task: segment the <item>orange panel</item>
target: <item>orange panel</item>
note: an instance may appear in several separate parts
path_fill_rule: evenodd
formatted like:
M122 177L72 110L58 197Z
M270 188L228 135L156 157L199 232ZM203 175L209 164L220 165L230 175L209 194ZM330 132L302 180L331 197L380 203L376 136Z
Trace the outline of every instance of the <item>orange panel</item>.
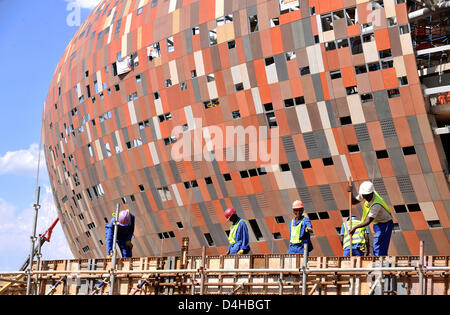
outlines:
M446 211L444 203L441 201L434 201L434 205L440 221L442 227L445 228L449 228L450 226L450 220Z
M385 89L389 90L390 89L398 88L399 86L397 75L395 68L389 68L387 69L382 69L381 71L385 87Z
M328 184L327 179L327 177L325 173L325 169L323 164L322 159L313 159L309 161L311 162L312 170L314 170L315 178L317 182L317 185L323 185Z
M426 221L422 212L410 212L409 214L412 222L416 230L427 230L428 228Z
M420 251L420 241L416 232L417 231L404 231L403 234L405 238L405 240L408 245L411 255L419 255Z
M376 30L374 31L377 47L378 51L389 49L391 49L389 36L388 29L384 28L385 29Z
M272 53L273 55L277 55L283 53L284 51L283 42L281 32L281 28L279 27L275 27L270 29L270 38L272 45Z
M414 142L411 135L409 125L407 120L405 116L400 118L394 118L393 120L396 128L400 146L404 147L406 146L410 146L414 145Z
M258 249L261 254L270 254L271 252L266 242L258 242L256 243L257 247L257 251ZM252 245L254 244L253 242Z
M442 167L440 161L439 156L436 149L435 144L436 143L424 143L431 166L433 172L440 172L442 171Z
M262 86L266 86L268 85L265 68L265 61L262 59L258 59L253 62L254 66L255 75L257 82L258 86L260 89L260 94L261 92L261 88Z
M341 72L344 84L345 87L349 87L357 85L355 71L353 67L347 67L341 69Z

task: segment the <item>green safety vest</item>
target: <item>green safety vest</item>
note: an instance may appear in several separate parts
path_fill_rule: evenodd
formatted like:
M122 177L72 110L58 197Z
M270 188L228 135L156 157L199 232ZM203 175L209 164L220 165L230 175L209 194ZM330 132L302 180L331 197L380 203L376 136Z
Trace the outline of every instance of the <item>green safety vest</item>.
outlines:
M304 216L300 223L296 226L294 226L294 218L291 222L291 236L290 243L294 244L298 244L302 242L300 239L301 228L305 218Z
M352 238L352 245L358 244L362 244L361 245L362 248L365 244L365 233L366 227L364 227L356 230ZM349 224L349 221L347 221L343 223L344 229L343 249L345 249L350 246ZM352 219L352 227L354 227L361 223L361 221L354 219Z
M365 222L366 219L368 214L369 213L372 206L376 204L380 204L390 215L392 215L390 210L388 206L385 202L375 190L374 193L374 197L372 202L370 203L366 201L365 202L363 208L363 213L361 221L364 222ZM374 224L376 224L379 222L375 221L374 220Z
M236 242L235 238L237 231L239 225L241 221L245 221L242 219L240 219L237 223L231 226L229 236L228 238L230 245L234 245Z

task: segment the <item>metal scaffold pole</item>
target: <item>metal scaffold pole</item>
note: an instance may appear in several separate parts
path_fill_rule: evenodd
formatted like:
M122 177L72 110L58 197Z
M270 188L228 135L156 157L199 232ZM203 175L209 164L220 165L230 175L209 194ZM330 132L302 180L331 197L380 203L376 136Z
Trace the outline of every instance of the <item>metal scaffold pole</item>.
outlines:
M26 295L30 295L31 289L31 273L33 266L34 255L36 239L36 232L37 226L38 212L40 208L39 202L40 196L40 186L38 186L36 190L36 202L33 207L35 211L33 225L32 234L30 238L31 240L31 248L30 253L29 262L27 270L27 288Z
M114 286L116 266L117 252L116 246L117 238L117 234L119 222L118 221L120 205L121 204L117 203L115 215L114 226L113 247L112 264L110 272L111 273L110 278L110 288L109 295L114 295Z

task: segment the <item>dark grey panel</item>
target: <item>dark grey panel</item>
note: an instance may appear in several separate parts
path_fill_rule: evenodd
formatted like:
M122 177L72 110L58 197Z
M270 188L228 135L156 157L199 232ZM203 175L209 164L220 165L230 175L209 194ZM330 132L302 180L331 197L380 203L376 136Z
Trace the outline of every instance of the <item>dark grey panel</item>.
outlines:
M285 81L289 79L286 62L286 58L284 53L279 55L274 56L274 57L276 68L278 79L279 82Z
M318 242L322 251L324 257L325 256L333 256L335 255L330 245L327 237L317 237L316 239Z
M406 231L415 230L408 213L396 213L396 216L401 230Z
M329 185L322 185L318 187L320 188L319 189L323 199L327 207L327 210L333 210L338 208L336 203L331 189Z
M393 231L391 239L391 242L394 242L395 247L398 253L398 255L411 255L411 253L403 235L404 234L400 231Z
M358 124L354 126L355 131L358 141L359 148L361 152L373 151L373 149L372 145L367 126L366 124Z
M417 198L414 191L414 188L411 181L409 176L407 175L405 176L397 176L397 181L404 200L407 203L415 203L417 202Z
M373 92L373 96L374 102L378 116L379 120L391 119L392 117L389 105L387 93L384 89L383 91Z
M295 147L294 142L292 138L292 136L284 136L286 137L282 137L282 142L289 162L293 162L298 161L298 157L297 156Z
M168 162L171 169L172 174L174 178L175 183L180 183L182 181L178 170L176 162L173 160L169 160Z
M395 172L396 176L404 176L408 175L408 170L405 163L402 149L398 147L399 148L393 148L387 149L387 150L389 154L390 160L392 164L394 172Z
M323 89L321 80L319 72L315 74L312 74L311 76L314 88L316 97L316 101L319 102L324 100Z
M429 230L418 230L417 233L419 240L423 241L424 243L424 251L425 255L439 255L439 253L435 245L434 240Z

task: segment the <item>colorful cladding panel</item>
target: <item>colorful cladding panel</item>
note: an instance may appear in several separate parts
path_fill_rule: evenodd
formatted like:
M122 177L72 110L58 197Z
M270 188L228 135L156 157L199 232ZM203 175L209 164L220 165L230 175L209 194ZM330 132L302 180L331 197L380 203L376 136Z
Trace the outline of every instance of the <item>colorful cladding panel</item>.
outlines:
M228 245L226 233L230 228L222 212L232 206L249 224L252 253L286 253L288 245L292 200L301 199L314 228L312 256L342 256L338 231L348 211L347 179L352 175L356 189L363 180L372 179L377 190L393 211L395 225L390 248L391 255L419 255L419 240L425 240L425 254L450 255L450 191L443 167L446 163L439 138L434 137L428 119L417 71L404 1L324 0L297 1L261 0L114 0L102 2L80 28L68 46L55 72L46 102L43 128L46 160L58 211L72 251L77 258L105 257L104 225L109 221L117 203L136 214L135 256L173 255L179 253L182 238L188 236L193 254L206 245L208 255L225 254ZM249 131L243 143L216 142L227 131ZM253 146L264 144L273 149L269 160L254 155ZM250 138L252 128L264 127L258 138ZM359 204L352 212L362 212Z

